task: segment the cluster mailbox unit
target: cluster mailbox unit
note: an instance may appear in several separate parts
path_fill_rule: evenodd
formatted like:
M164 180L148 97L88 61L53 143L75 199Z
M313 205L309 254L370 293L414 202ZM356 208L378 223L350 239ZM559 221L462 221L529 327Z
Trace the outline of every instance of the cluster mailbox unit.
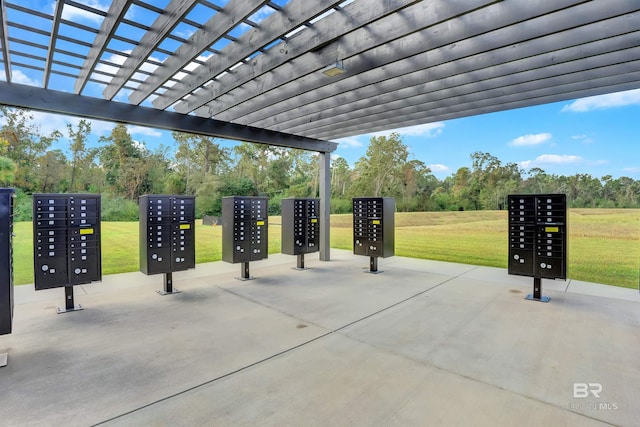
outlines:
M82 309L82 305L74 305L73 286L101 280L101 252L100 195L94 194L33 194L34 268L35 289L40 290L58 287L65 287L65 309L58 308L58 313Z
M567 276L567 227L566 194L540 194L536 195L508 195L509 223L509 251L508 274L529 276L534 278L533 294L529 294L526 298L532 300L548 302L550 298L541 295L541 279L558 279L565 280Z
M353 198L353 235L354 254L360 255L370 256L370 268L368 272L373 273L378 273L377 257L390 257L394 255L394 225L395 199L387 197L365 197L361 198Z
M144 195L139 198L139 208L140 216L139 229L140 271L147 275L164 274L164 290L157 292L163 295L180 292L173 288L172 272L195 268L195 196L161 195Z
M12 247L13 225L13 201L15 193L14 189L0 188L0 335L9 334L12 332L13 313L14 300L13 293L13 264ZM0 367L7 365L7 353L0 353Z
M282 200L281 252L285 254L297 256L297 269L305 269L304 262L304 256L305 254L319 251L320 236L319 223L319 199L313 198L288 198Z
M240 280L250 280L249 262L268 258L268 198L253 196L230 196L222 198L222 221L223 225L222 238L222 260L229 263L242 263Z

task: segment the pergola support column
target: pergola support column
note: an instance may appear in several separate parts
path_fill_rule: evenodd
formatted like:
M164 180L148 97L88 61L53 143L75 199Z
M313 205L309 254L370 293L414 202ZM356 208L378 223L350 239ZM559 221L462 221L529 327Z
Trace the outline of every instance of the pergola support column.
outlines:
M330 212L331 180L331 172L330 168L331 152L319 152L319 185L320 207L320 261L330 261Z

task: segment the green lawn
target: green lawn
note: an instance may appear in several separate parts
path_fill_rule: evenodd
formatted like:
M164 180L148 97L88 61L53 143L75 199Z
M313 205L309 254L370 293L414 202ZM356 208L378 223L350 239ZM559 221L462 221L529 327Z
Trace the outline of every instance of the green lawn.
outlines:
M395 255L507 268L507 213L503 211L469 211L456 212L397 213L395 218L396 232ZM636 288L640 279L640 209L572 209L569 213L569 257L568 276L573 279ZM139 270L138 243L138 222L102 222L102 234L103 274L134 271ZM16 284L33 283L32 223L15 223L14 258L14 275ZM196 263L221 260L221 227L202 226L199 220L196 229ZM352 215L331 215L331 247L352 250ZM269 228L269 253L280 253L280 217L271 217Z

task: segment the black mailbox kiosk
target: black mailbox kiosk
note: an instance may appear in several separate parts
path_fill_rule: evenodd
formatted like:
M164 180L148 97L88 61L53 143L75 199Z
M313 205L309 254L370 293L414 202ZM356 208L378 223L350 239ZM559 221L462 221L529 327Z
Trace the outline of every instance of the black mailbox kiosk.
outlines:
M34 267L35 290L40 290L58 287L65 287L65 309L58 307L58 313L83 309L81 305L74 305L73 286L101 280L101 258L100 195L92 194L33 194Z
M14 189L0 188L0 335L9 334L12 332L13 311L14 304L13 289L13 259L12 248L13 226L13 202L15 195ZM7 362L7 353L0 353L0 367L6 366Z
M297 269L305 269L304 262L304 256L305 254L319 251L320 236L319 223L319 199L311 198L288 198L282 200L281 252L285 254L297 256Z
M541 295L541 279L558 279L565 280L567 276L567 219L566 194L539 194L535 195L508 195L509 223L509 251L508 274L529 276L534 278L534 285L533 294L529 294L525 299L548 302L551 298Z
M268 198L252 196L231 196L222 198L222 222L223 226L222 237L222 259L227 263L242 263L240 280L247 280L251 279L249 268L250 261L256 261L268 258Z
M195 196L163 195L144 195L139 198L139 210L140 216L139 229L140 271L147 275L164 274L164 287L162 291L157 291L161 296L180 292L173 288L172 272L195 268Z
M368 272L373 273L379 273L377 266L377 257L390 257L394 255L394 227L395 199L386 197L366 197L364 198L353 198L353 235L354 254L360 255L370 256L370 268Z

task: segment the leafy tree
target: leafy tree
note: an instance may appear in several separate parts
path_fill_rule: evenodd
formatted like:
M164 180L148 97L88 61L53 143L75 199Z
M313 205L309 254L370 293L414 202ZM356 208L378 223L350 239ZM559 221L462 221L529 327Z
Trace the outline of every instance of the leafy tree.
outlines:
M34 125L30 123L33 119L33 115L27 110L0 106L0 112L7 122L0 128L0 138L3 142L5 152L4 156L12 160L17 166L14 185L28 191L32 191L40 187L36 181L36 171L34 166L38 157L42 156L54 141L63 135L57 130L46 136L41 135L39 129Z
M67 160L64 154L61 150L46 151L44 156L38 157L35 166L35 175L40 185L39 192L64 192L68 190L67 185L68 183L66 179L67 173Z
M91 133L91 123L85 120L80 120L75 130L71 124L67 124L68 135L71 142L70 147L71 153L70 178L69 187L70 191L75 191L81 187L78 183L78 176L82 171L86 171L92 167L92 163L97 151L88 149L86 143L88 137Z
M399 185L402 180L403 165L407 162L408 154L408 148L402 141L399 133L393 133L387 136L372 137L368 148L365 155L356 163L355 168L357 175L356 181L354 183L354 190L360 194L368 194L375 197L386 196L394 196L398 194Z
M0 156L0 185L5 186L11 185L15 179L15 175L17 167L15 163L9 158Z

